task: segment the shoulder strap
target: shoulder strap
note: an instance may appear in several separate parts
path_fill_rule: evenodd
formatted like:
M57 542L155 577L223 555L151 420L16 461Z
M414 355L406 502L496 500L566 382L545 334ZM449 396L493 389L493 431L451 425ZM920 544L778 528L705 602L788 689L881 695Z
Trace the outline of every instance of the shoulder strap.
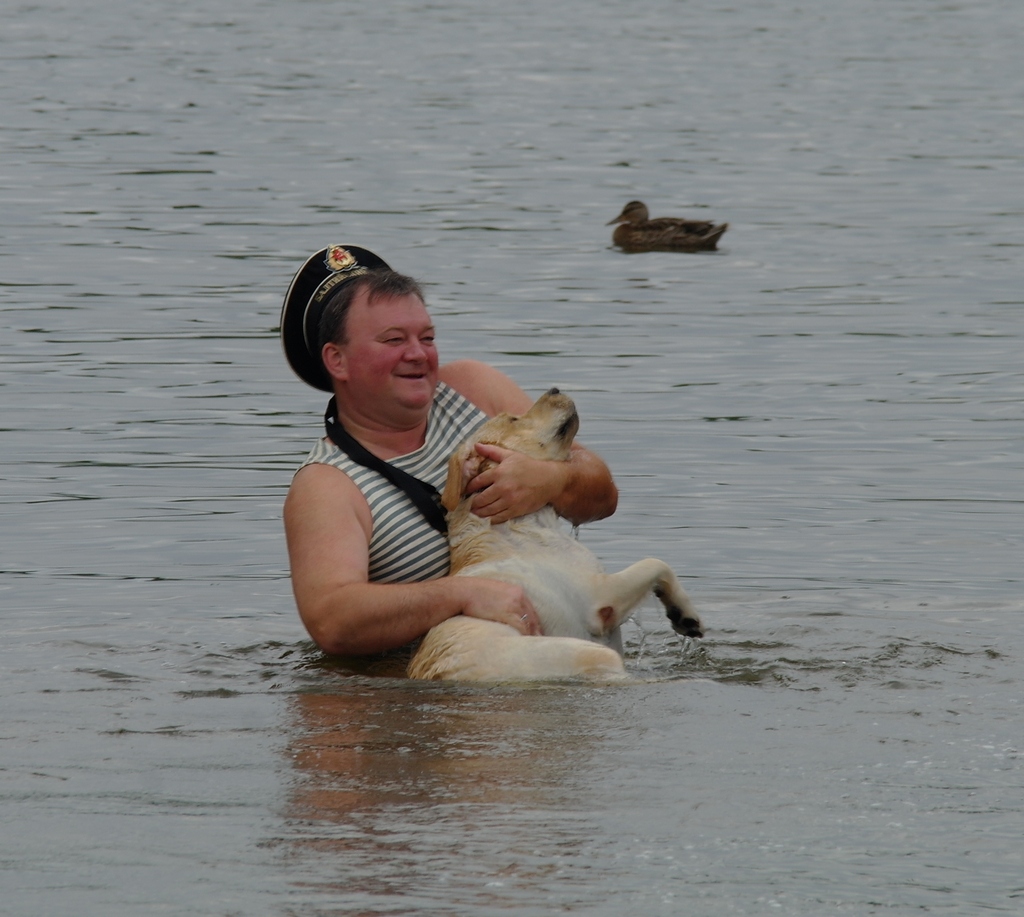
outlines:
M373 454L352 437L337 418L336 400L332 397L325 414L325 427L328 437L354 461L379 473L395 486L404 491L432 527L442 534L447 535L447 526L444 512L439 504L439 493L436 488L381 459Z

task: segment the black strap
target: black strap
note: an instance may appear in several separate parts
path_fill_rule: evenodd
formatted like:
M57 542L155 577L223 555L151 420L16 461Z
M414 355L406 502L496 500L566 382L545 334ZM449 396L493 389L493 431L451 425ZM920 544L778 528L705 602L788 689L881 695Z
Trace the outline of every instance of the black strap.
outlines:
M440 505L439 492L436 488L381 459L370 452L349 434L337 418L336 399L332 397L325 414L325 426L328 437L355 462L379 473L395 486L405 492L432 527L442 534L447 535L447 526L444 512Z

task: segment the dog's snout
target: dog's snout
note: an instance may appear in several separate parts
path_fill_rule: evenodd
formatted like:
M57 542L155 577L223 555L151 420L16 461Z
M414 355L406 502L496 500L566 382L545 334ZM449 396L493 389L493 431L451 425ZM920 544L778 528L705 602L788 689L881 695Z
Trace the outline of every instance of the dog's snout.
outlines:
M546 394L552 396L560 394L560 390L556 387L553 387L548 390Z

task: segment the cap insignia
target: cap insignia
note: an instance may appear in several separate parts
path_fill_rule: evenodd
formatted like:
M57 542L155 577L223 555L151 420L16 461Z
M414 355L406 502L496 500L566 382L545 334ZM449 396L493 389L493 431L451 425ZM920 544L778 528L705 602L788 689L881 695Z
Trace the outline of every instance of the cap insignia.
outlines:
M333 245L328 247L325 262L326 266L331 270L336 272L350 270L357 262L355 256L351 254L348 250L338 245Z

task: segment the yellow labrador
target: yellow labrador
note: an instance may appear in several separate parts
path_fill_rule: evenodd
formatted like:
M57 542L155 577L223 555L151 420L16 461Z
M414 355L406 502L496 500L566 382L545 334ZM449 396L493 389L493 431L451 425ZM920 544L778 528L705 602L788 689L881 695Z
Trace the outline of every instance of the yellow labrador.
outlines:
M683 636L702 637L702 623L671 569L662 561L648 557L615 574L606 574L595 556L572 536L551 507L497 526L473 514L464 487L486 462L474 449L475 442L491 443L541 459L566 461L580 422L573 401L553 387L519 418L505 413L488 421L475 437L460 446L450 458L448 476L442 502L448 514L452 575L489 577L523 586L539 615L545 636L525 637L508 625L464 616L453 617L430 629L408 666L412 678L484 681L507 681L585 676L607 679L626 677L621 655L620 626L650 591L659 598L674 629Z

